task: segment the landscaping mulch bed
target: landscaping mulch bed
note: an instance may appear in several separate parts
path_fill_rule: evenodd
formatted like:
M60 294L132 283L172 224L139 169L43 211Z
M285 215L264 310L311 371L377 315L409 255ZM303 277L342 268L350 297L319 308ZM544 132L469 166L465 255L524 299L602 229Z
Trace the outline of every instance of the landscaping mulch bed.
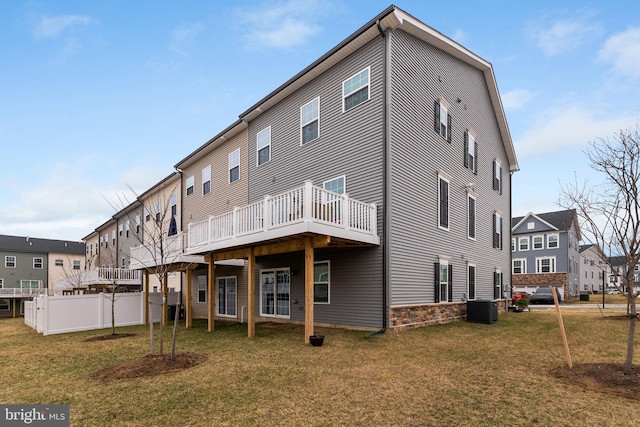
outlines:
M105 368L93 374L92 377L100 381L107 382L122 379L146 377L185 370L205 362L209 356L195 353L180 353L175 355L174 360L170 360L170 354L149 354L143 357L129 360L119 365L111 367Z
M565 366L551 370L550 374L555 377L566 383L579 386L586 389L595 390L614 395L636 400L640 394L640 367L634 365L629 375L623 374L623 364L599 363L587 364L574 365L572 369Z

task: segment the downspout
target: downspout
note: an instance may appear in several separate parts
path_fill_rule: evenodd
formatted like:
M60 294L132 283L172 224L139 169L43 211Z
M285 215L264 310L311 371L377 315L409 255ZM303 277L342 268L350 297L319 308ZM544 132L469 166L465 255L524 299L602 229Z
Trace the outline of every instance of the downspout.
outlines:
M391 86L390 82L391 76L391 33L385 34L378 19L376 25L384 41L383 56L383 169L383 269L382 298L382 329L375 334L381 334L385 332L387 328L389 303L390 265L391 195L391 154L390 117L391 95L390 90Z

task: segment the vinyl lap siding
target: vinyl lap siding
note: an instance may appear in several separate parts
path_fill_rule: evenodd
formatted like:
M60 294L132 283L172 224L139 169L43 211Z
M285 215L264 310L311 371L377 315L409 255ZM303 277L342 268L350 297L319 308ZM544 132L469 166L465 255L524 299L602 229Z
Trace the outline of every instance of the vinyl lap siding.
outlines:
M461 301L466 293L467 262L476 263L477 298L493 298L493 274L496 268L502 270L505 285L510 283L509 211L509 166L482 72L423 42L401 31L393 31L392 36L392 106L391 110L392 166L391 291L391 306L434 303L433 266L440 256L449 257L453 270L453 302ZM453 120L452 143L448 142L434 131L434 101L441 97L445 98L451 106L449 113ZM438 171L442 171L452 177L449 187L449 232L438 229ZM464 133L469 126L476 132L479 148L478 176L464 166ZM467 183L474 183L477 195L476 218L476 241L467 238ZM492 220L495 209L501 211L503 220L503 250L492 248ZM492 161L498 157L503 167L503 195L492 189Z
M368 203L375 203L378 207L378 231L382 235L383 124L382 71L383 39L376 38L308 84L259 116L248 124L249 158L249 202L261 200L266 195L275 195L301 185L309 178L320 187L324 181L346 174L346 190L350 197ZM339 254L332 266L331 305L316 305L315 321L330 323L378 327L382 325L382 247L345 250L327 250L327 256L332 260ZM342 82L370 66L370 99L346 112L342 113ZM320 96L320 138L300 146L300 106ZM271 125L271 162L256 166L256 134ZM272 263L258 258L260 268L290 266L304 272L302 253L292 253L285 256L286 262ZM304 290L303 273L292 277L293 283L291 299L304 303ZM292 305L292 320L304 320L304 312ZM327 259L318 255L316 250L316 260Z

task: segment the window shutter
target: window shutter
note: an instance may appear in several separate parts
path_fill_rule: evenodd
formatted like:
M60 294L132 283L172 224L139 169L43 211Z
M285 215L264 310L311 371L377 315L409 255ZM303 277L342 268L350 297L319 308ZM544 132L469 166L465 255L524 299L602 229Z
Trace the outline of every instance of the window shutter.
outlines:
M448 198L448 184L445 180L441 179L439 180L440 192L440 215L439 222L440 226L447 228L448 226L448 207L449 203Z
M468 234L469 232L469 237L474 238L476 233L475 228L476 221L475 214L475 207L476 201L474 198L470 197L468 198L469 210L469 227Z
M498 241L496 246L500 248L501 251L503 248L502 240L503 232L503 219L504 218L500 217L500 222L499 226L500 228L499 233L497 237Z
M452 292L453 294L452 274L452 266L450 263L448 266L448 302L452 302L453 301Z
M439 277L440 264L438 263L434 263L434 300L436 303L440 302L439 285L440 284Z
M478 146L477 142L474 142L474 146L475 150L474 151L475 153L473 169L474 170L474 174L478 175Z
M499 193L502 194L503 182L503 173L502 168L500 168L499 187Z
M450 144L452 140L452 118L450 114L447 114L447 140Z
M493 275L493 279L494 295L494 299L498 299L500 297L496 294L498 293L497 282L498 273L494 271Z
M493 185L493 189L496 190L497 190L496 185L496 164L495 159L492 164L493 166L492 179Z
M469 143L468 132L464 132L464 165L465 167L469 167Z
M434 104L435 118L434 124L436 133L440 134L440 104L438 100L436 100Z

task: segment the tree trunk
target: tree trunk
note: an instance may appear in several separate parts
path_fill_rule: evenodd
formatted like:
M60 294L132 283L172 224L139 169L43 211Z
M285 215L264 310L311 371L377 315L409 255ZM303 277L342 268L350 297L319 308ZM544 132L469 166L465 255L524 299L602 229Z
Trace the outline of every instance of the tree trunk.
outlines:
M635 295L632 291L628 297L630 308L630 320L627 352L627 356L624 368L624 374L627 375L631 374L632 367L633 363L634 351L634 340L637 321L637 311L635 298L631 298Z

